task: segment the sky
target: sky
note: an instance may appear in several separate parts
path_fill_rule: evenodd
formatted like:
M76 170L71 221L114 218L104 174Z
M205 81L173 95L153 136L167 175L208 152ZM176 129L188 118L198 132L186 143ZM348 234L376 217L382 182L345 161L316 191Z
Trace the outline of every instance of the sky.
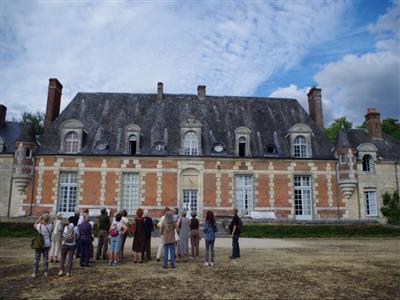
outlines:
M163 81L165 93L196 94L198 85L205 84L209 95L224 95L296 98L308 111L307 92L312 85L322 89L325 123L326 127L336 118L344 116L356 125L362 123L368 107L377 108L383 118L400 118L400 0L338 1L147 1L15 1L0 0L1 21L0 32L0 102L8 107L7 119L19 118L23 111L45 111L49 78L58 78L63 85L62 110L78 92L156 93L157 81Z

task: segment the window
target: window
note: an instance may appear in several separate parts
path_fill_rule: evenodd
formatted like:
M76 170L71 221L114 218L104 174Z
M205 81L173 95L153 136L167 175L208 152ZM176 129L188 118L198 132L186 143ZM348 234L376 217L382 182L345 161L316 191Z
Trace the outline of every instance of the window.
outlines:
M369 155L364 155L362 159L362 163L363 171L368 172L374 172L374 163L372 157Z
M166 146L165 146L164 142L156 142L154 145L154 150L157 152L161 152L166 150Z
M191 215L192 212L196 212L197 214L197 198L198 190L196 189L184 189L183 192L183 209L185 209L187 213L187 215Z
M367 216L378 216L377 203L376 191L369 191L368 192L364 192L365 211L365 212Z
M136 173L123 173L122 178L122 190L121 205L121 209L126 209L129 215L134 215L139 204L139 175Z
M184 154L187 155L197 155L198 153L198 139L197 135L194 131L190 131L186 133L184 137Z
M294 189L295 211L296 219L312 219L312 210L311 187L311 180L310 176L294 176Z
M26 148L25 151L25 157L29 159L32 158L32 150L30 148Z
M75 153L79 152L79 145L80 143L78 135L76 132L70 132L65 136L64 147L66 153Z
M58 200L58 211L61 212L73 213L75 209L76 205L77 195L77 172L61 172L60 175L59 185Z
M246 138L244 137L240 137L239 140L239 156L241 157L245 157L246 155Z
M130 155L134 155L136 154L137 146L137 136L134 134L129 136L129 153Z
M304 158L308 157L308 149L305 137L301 136L297 136L295 139L294 144L294 156L298 158Z
M342 164L346 164L346 154L339 154L339 164L344 165Z
M253 179L252 175L235 175L235 198L236 208L240 211L244 213L244 215L249 215L253 210Z
M216 143L215 145L214 143L213 150L216 153L222 153L225 149L225 148L224 144L220 143Z
M276 152L275 146L271 144L269 146L268 144L265 148L265 150L266 154L271 155L271 154L275 154Z

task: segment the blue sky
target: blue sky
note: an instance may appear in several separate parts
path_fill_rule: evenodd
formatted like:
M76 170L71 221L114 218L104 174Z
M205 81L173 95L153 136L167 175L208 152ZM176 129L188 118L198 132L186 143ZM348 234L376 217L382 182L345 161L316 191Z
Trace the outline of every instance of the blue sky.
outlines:
M230 95L288 97L297 98L307 111L306 92L313 85L321 87L324 99L325 125L340 116L345 116L356 124L361 123L368 107L375 107L384 117L400 117L400 1L248 1L244 2L214 1L96 1L2 1L1 5L1 69L0 102L8 106L8 118L17 117L25 110L45 110L48 78L56 77L64 84L62 108L80 91L104 92L156 92L156 81L163 81L166 93L196 93L197 84L206 84L208 95Z

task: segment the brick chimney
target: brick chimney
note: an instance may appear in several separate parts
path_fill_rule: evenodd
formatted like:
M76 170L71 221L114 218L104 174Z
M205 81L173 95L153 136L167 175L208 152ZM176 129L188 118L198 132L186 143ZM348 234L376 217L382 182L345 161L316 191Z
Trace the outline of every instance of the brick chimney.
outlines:
M309 114L311 118L317 125L322 131L324 128L323 113L322 104L321 89L315 87L315 86L310 89L310 90L307 95L308 96L309 110Z
M372 108L368 108L367 113L365 116L365 122L368 133L368 134L371 138L375 138L377 139L382 138L382 133L380 117L380 113L375 110L377 109Z
M163 84L162 82L158 82L157 85L157 100L162 100L163 98Z
M2 128L5 124L6 113L7 109L5 105L1 104L0 105L0 128Z
M206 98L206 86L204 85L198 85L197 91L198 93L197 95L199 100L205 100Z
M44 123L44 127L45 129L49 127L53 121L57 118L60 112L60 108L62 91L63 86L61 84L56 78L50 78L49 81L48 94L46 112Z

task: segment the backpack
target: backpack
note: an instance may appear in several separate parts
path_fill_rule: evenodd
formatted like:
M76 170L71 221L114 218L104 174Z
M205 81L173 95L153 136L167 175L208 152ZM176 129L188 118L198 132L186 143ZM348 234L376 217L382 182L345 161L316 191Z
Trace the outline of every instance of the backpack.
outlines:
M37 250L42 249L44 245L44 238L42 234L38 232L37 233L32 239L31 242L31 248Z
M71 227L69 225L66 233L66 236L64 242L64 243L69 244L74 244L75 242L75 236L74 227Z
M111 237L115 237L119 235L118 228L117 229L117 224L113 224L110 229L109 232L109 233Z
M238 229L237 227L238 231L237 230L238 234L240 234L242 230L243 224L241 219L239 216L238 220L239 218L238 223Z

